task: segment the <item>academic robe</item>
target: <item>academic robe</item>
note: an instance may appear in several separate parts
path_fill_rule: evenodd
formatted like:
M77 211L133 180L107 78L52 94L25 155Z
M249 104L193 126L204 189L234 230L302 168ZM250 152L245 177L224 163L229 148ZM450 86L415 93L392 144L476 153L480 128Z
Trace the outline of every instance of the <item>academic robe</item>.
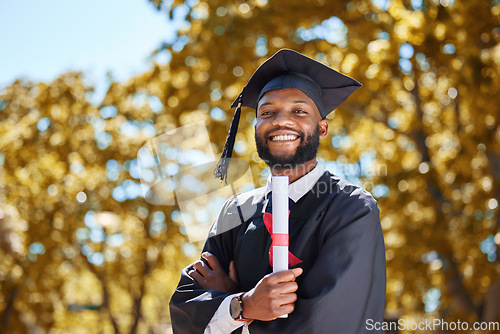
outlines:
M295 266L303 268L303 273L295 279L298 284L297 299L294 310L287 318L270 321L254 321L248 328L251 334L270 333L336 333L343 334L376 333L376 331L367 331L366 326L369 319L371 323L383 321L386 276L385 251L377 204L369 193L333 175L326 171L311 190L295 203L290 200L289 250L303 262ZM263 276L272 272L268 255L271 239L262 219L267 203L264 187L249 192L232 196L225 204L211 229L203 251L209 251L218 258L223 268L228 272L230 260L234 260L239 277L241 291L250 291ZM169 304L174 333L202 333L217 309L228 293L203 289L186 273L193 267L189 266L182 271L180 282ZM241 328L233 332L241 333Z

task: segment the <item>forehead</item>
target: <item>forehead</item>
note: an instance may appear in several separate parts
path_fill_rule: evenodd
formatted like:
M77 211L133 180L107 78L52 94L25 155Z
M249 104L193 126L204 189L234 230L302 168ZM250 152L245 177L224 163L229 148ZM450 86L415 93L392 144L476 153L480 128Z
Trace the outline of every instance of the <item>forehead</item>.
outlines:
M258 102L258 107L259 109L262 105L266 105L276 103L304 103L312 105L316 110L317 108L313 100L309 96L299 89L295 88L286 88L288 89L277 90L273 90L266 92Z

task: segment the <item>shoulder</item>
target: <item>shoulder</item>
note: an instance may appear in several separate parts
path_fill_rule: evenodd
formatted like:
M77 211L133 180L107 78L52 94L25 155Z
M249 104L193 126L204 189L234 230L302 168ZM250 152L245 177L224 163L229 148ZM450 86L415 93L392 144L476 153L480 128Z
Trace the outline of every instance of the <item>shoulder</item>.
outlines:
M344 204L348 203L355 206L373 208L377 208L377 202L372 195L372 194L360 187L327 171L324 176L329 184L329 191L332 198L334 197L335 200Z
M243 220L247 220L252 217L257 209L259 203L261 203L264 197L265 193L265 187L261 187L243 193L239 193L232 196L227 200L223 208L225 209L225 213L239 211L242 216Z
M378 240L382 237L379 214L377 203L371 194L358 186L326 171L312 188L306 199L311 209L306 223L301 235L307 243L313 240L321 247L325 245L330 245L336 249L351 249L353 245L358 246L374 240ZM349 252L343 255L347 256Z
M255 214L258 209L258 204L261 202L265 192L265 186L242 193L235 194L228 198L221 209L209 232L209 237L220 234L240 225L245 221L249 219Z
M324 217L323 222L323 228L333 232L340 230L347 226L353 226L353 225L366 227L377 229L380 227L380 213L376 201L370 193L358 186L350 182L327 172L320 180L324 182L329 186L328 193L328 198L325 202L325 205L321 213Z

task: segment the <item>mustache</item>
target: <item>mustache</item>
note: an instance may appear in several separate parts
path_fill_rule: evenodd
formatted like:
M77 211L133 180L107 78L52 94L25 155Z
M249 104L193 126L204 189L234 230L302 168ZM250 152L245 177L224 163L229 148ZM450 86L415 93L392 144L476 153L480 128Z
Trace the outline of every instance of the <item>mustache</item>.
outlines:
M284 127L280 126L282 127L277 127L269 130L264 133L264 138L269 138L270 134L275 131L282 130L290 131L294 132L298 134L300 139L304 139L305 137L305 133L299 130L288 127Z

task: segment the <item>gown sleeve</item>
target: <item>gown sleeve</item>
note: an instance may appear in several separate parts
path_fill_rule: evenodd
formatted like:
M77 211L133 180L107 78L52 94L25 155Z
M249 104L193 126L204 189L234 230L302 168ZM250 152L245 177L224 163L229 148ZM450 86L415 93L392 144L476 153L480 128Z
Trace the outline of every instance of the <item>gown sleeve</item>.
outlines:
M382 322L384 313L386 272L385 271L385 250L378 209L376 202L371 195L356 187L354 191L340 193L332 203L323 212L320 223L316 222L316 228L305 233L317 233L320 246L317 258L309 269L297 278L299 289L294 311L290 314L288 319L278 319L268 322L254 321L249 327L251 333L333 333L380 333L368 326L374 322Z
M182 270L180 280L176 289L170 301L170 314L173 331L176 334L188 334L203 333L208 324L221 303L231 293L213 290L205 290L192 278L187 274L193 267L190 265ZM207 240L204 247L203 252L208 251L216 256L224 270L229 273L229 264L233 257L233 238L232 234L237 233L235 227L241 224L239 216L236 210L236 197L232 196L225 204L221 210L218 217L212 226Z

